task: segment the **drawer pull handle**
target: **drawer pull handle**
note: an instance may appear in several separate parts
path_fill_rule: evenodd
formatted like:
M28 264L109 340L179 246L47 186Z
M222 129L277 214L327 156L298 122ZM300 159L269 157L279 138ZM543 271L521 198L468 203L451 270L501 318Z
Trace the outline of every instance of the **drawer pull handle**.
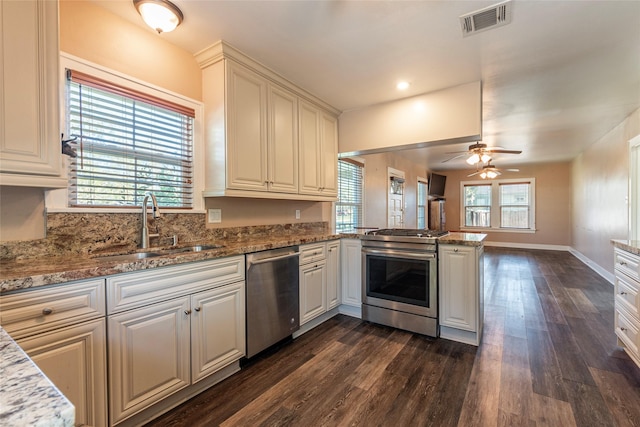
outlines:
M53 309L51 308L45 308L42 310L42 314L46 316L47 315L49 315L53 313Z
M191 314L191 310L185 310L184 313L185 315L189 315Z
M199 307L195 307L194 309L196 312L200 312L201 310L202 309L198 306Z

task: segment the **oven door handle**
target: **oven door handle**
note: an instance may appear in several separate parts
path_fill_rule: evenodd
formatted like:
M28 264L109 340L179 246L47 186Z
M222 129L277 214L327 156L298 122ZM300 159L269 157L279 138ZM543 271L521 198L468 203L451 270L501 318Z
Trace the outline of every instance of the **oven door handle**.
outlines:
M364 248L362 248L362 253L369 255L378 255L395 258L415 259L420 260L427 260L436 259L436 252L409 252L390 250L387 249L383 250Z

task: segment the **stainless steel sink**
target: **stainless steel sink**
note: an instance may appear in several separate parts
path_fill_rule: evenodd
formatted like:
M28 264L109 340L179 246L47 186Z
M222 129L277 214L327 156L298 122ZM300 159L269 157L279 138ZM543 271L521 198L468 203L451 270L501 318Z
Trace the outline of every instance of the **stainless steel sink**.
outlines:
M225 246L223 245L212 244L210 245L198 245L187 247L172 249L167 250L166 252L171 253L198 252L215 249L223 248Z

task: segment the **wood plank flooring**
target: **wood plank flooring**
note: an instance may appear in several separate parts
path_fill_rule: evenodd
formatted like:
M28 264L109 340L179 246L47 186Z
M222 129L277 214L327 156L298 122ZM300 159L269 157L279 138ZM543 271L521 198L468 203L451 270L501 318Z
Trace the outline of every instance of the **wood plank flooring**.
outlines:
M434 339L338 315L292 342L244 367L242 371L152 422L148 426L495 426L640 426L640 370L616 344L613 325L613 287L568 252L491 248L485 248L485 328L482 343L478 348L442 339Z

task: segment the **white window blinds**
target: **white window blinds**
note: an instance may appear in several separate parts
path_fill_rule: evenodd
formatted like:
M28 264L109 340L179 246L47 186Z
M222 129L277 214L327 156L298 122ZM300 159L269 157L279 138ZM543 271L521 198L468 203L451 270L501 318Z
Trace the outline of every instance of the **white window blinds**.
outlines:
M154 192L160 206L189 209L193 205L192 168L193 123L195 115L194 110L176 104L67 69L67 106L68 134L77 138L76 157L71 159L69 173L69 206L115 207L140 206L146 191Z
M363 211L363 169L362 164L347 160L338 160L338 184L339 190L338 201L336 204L336 233L352 233L356 231L354 228L362 226Z

